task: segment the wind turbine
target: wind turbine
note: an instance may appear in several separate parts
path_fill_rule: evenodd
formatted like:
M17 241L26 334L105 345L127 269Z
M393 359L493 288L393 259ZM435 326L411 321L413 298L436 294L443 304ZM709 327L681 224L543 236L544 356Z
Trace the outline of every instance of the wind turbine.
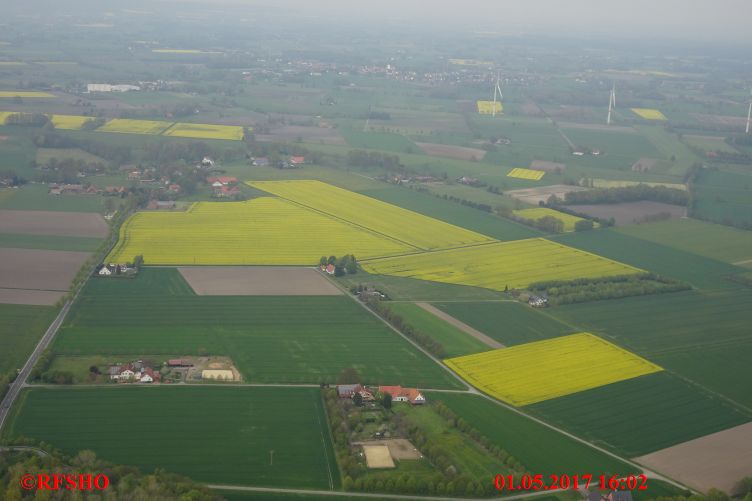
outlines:
M503 98L503 97L500 85L500 75L501 74L497 73L497 77L495 85L493 91L494 95L493 100L492 116L495 117L497 108L496 109L497 98L497 94L500 102Z
M609 105L607 119L607 125L611 124L612 117L612 113L615 108L616 104L615 89L615 82L610 93L609 101Z
M752 88L750 91L750 101L748 110L748 114L746 124L746 128L745 133L748 134L750 133L750 120L752 117Z

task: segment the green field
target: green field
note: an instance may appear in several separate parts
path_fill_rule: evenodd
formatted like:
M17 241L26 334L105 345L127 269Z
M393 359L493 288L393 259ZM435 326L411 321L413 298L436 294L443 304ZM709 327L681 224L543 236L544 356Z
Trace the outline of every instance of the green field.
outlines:
M95 451L100 458L116 463L137 466L146 471L161 468L189 476L201 482L327 489L338 489L340 481L328 433L325 414L318 388L260 388L211 386L205 387L130 387L71 389L32 389L25 392L17 403L11 420L2 432L5 437L30 437L47 442L68 454L87 449ZM274 455L270 462L271 449Z
M0 359L0 374L21 368L43 334L56 315L56 308L46 306L0 304Z
M593 232L577 232L554 236L552 240L653 272L687 282L696 287L711 289L738 289L739 285L725 278L744 271L723 261L711 259L664 245L633 237L612 229Z
M578 325L582 329L615 341L620 345L643 356L667 369L687 378L752 410L752 366L747 362L752 355L752 339L749 335L749 327L752 323L752 290L735 291L691 291L652 296L646 296L562 306L549 310L552 314L566 322Z
M695 185L695 197L692 215L708 220L724 224L735 225L752 225L752 175L714 170L703 169L698 176Z
M10 191L8 196L0 196L0 209L29 210L39 210L69 212L104 212L103 197L96 195L63 195L55 196L49 195L47 185L34 184Z
M79 300L70 313L54 344L54 351L68 355L117 355L134 354L171 356L209 354L230 356L247 381L270 383L309 383L332 382L343 368L353 367L360 371L365 382L411 386L448 388L460 385L456 380L350 298L342 296L194 296L175 268L144 269L134 280L94 279L88 283Z
M472 300L495 300L502 299L506 296L501 292L475 287L426 281L412 278L370 274L364 271L360 271L355 275L348 275L334 279L346 288L362 285L377 289L388 295L392 300L421 301Z
M707 257L714 260L732 263L752 260L752 232L692 219L681 219L650 224L631 225L617 228L617 232Z
M365 132L345 129L340 131L349 146L362 149L370 149L401 153L420 153L421 149L406 137L399 134L380 132Z
M503 448L525 465L528 470L545 475L555 474L560 475L564 472L574 471L591 473L595 476L608 473L617 473L624 474L635 471L633 467L540 424L505 407L500 406L481 396L465 394L430 393L429 398L442 401L471 426L478 430L494 444Z
M409 324L421 332L425 333L443 345L446 358L490 350L488 346L466 333L453 326L413 303L391 303L388 308L398 314Z
M358 190L363 194L434 218L490 236L502 241L517 240L539 236L541 232L510 220L495 216L483 211L455 203L435 196L396 186L386 186L378 189Z
M642 157L660 159L664 158L660 151L647 139L640 134L575 128L565 129L565 133L575 145L588 149L601 149L602 155L597 157L582 157L585 163L604 168L614 168L622 170L630 170L632 164Z
M570 334L581 330L553 318L544 313L517 302L438 302L433 305L454 317L484 333L503 344L509 346Z
M0 233L0 247L6 247L53 250L72 251L95 251L101 242L101 239L96 238L67 236L45 235L11 234Z
M55 158L58 162L67 159L89 163L100 163L104 165L108 162L100 157L99 157L78 148L39 148L36 153L36 157L35 159L38 164L45 164Z
M627 380L531 405L526 409L563 428L598 445L629 457L638 456L741 424L752 420L752 414L740 411L726 400L705 392L669 373L663 372Z

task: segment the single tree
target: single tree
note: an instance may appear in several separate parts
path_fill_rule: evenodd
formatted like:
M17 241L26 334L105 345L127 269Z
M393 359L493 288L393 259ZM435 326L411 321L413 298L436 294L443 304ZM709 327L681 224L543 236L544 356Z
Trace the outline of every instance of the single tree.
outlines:
M336 382L338 384L361 384L361 377L358 371L352 367L348 367L343 369L338 376Z
M383 395L382 402L383 409L390 410L392 406L392 398L391 394L388 394L388 393Z

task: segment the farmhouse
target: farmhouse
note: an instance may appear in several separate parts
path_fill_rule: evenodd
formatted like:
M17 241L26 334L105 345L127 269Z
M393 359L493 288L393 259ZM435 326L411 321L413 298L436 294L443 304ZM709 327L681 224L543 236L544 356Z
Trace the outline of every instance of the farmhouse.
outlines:
M100 276L109 276L122 274L127 272L131 270L127 265L115 264L111 263L109 264L105 264L101 266L97 273Z
M546 307L548 304L548 299L544 297L541 297L536 295L532 295L529 297L528 304L531 306L535 308L539 308Z
M214 167L215 163L212 159L208 157L204 157L201 162L200 166L205 168L209 168Z
M289 162L292 165L301 165L305 164L305 157L303 156L294 156L290 157Z
M152 200L147 204L147 209L152 210L161 210L159 209L167 210L176 208L176 203L173 201L162 201Z
M214 196L220 198L230 198L240 194L240 189L236 186L214 186Z
M233 185L238 183L238 179L234 177L230 176L221 176L217 177L207 177L206 182L215 188L224 186Z
M141 361L139 361L119 366L117 365L110 366L108 372L110 379L123 383L130 383L134 382L143 383L147 383L160 382L161 378L161 374L150 367L144 367Z
M269 165L269 161L268 157L260 157L253 159L252 164L255 166L267 166Z
M321 264L320 269L330 275L334 275L336 269L335 265L331 264L325 265L327 266L322 265Z
M184 359L180 358L178 359L169 359L167 363L168 367L193 367L194 365L192 361L188 359Z
M339 398L351 398L357 392L364 388L359 384L343 384L341 385L337 385L336 388Z
M379 386L378 391L383 394L387 394L391 395L393 402L408 402L414 405L420 405L425 403L426 399L418 389L414 388L403 388L400 386Z
M95 83L87 84L87 93L96 92L121 92L136 91L141 90L139 86L123 84L112 85L112 84Z

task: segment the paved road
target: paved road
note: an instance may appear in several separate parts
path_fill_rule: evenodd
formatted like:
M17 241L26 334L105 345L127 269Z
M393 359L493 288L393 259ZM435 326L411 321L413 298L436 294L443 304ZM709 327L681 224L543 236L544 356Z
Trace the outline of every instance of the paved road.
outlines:
M26 383L27 378L43 352L50 344L68 312L72 304L73 300L69 300L60 311L55 319L49 327L26 362L15 380L11 385L9 390L0 404L0 430L1 430L15 400ZM73 299L79 294L77 292Z
M0 445L0 452L7 451L29 451L34 453L41 457L48 456L50 454L41 449L35 447L23 446L9 446L5 447Z

